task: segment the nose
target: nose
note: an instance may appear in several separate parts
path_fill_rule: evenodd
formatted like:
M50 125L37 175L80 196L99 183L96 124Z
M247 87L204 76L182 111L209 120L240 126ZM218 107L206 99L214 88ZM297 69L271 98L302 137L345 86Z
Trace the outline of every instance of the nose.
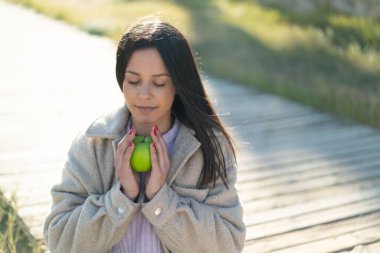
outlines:
M148 84L144 84L140 86L139 95L140 98L146 99L151 97L151 93L150 88Z

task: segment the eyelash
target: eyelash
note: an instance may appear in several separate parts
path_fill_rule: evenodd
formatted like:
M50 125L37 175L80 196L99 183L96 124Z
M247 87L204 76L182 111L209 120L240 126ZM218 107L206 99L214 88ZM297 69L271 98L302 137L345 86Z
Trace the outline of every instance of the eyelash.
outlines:
M165 86L166 83L161 84L153 83L154 85L158 87L162 87ZM134 85L138 85L139 83L139 81L136 82L128 81L129 84Z
M129 84L133 85L137 85L139 82L138 81L136 82L128 81Z

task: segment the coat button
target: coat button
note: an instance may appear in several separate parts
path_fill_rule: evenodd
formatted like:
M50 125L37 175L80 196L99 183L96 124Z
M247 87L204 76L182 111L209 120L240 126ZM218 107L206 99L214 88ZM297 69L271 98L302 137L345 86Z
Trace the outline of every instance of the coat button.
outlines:
M123 215L125 213L125 209L121 207L119 207L117 208L117 212L119 215Z
M154 212L156 216L159 216L161 213L161 208L156 208Z

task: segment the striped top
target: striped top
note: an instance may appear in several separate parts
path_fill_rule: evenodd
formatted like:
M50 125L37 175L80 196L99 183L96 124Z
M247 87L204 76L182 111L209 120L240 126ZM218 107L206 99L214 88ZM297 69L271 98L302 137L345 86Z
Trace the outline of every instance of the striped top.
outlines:
M162 253L163 251L160 240L156 235L154 231L152 226L139 209L134 216L130 222L128 228L123 237L121 241L112 248L112 253ZM174 123L171 129L162 135L168 147L169 157L172 152L172 147L179 130L179 120L176 118ZM131 122L129 119L127 126L127 131L128 133L131 127ZM141 185L144 185L145 176L142 176Z

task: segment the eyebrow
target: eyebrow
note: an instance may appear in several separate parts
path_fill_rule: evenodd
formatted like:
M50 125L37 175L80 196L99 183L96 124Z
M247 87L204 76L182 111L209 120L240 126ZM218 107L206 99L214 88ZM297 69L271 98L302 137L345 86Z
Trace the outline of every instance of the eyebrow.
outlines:
M159 74L155 74L152 76L157 77L162 76L166 76L170 77L170 75L166 73L161 73ZM140 76L140 74L134 71L128 70L125 72L128 73L135 75Z

